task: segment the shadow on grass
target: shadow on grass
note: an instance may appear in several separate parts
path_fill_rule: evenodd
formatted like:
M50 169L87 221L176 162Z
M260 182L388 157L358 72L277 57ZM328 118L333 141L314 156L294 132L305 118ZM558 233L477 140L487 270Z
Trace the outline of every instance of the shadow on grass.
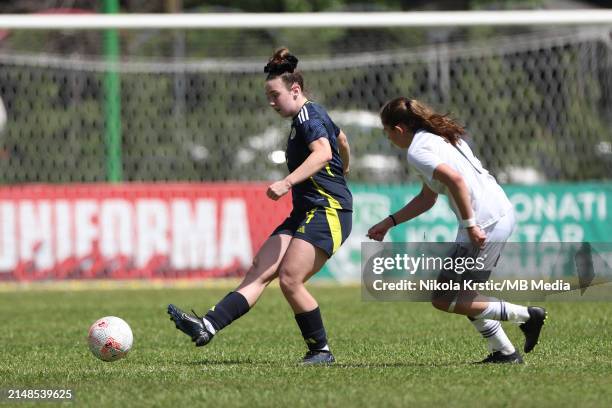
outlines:
M407 368L411 367L432 368L443 367L447 368L452 367L464 367L473 366L474 362L438 363L399 362L381 363L346 363L339 362L328 366L308 366L312 367L334 369L348 369L353 368L358 369L381 368ZM184 361L176 361L177 364L186 364L192 366L255 366L260 367L264 366L287 367L301 367L300 361L292 362L264 361L254 361L250 359L202 359L204 360L186 362Z
M420 367L424 368L449 367L463 367L472 365L472 362L444 363L429 363L407 362L392 362L390 363L339 363L335 364L335 367L342 368L397 368Z
M180 364L186 364L194 366L207 365L216 366L245 365L270 365L273 363L263 362L256 362L252 360L248 359L205 359L197 361L191 361L187 362L183 361L175 361L175 363Z

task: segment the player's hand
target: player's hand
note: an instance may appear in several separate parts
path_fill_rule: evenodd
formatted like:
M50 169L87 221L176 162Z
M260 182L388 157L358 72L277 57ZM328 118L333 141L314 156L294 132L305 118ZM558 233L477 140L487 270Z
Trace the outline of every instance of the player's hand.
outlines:
M486 234L477 226L472 226L474 227L467 228L467 232L472 243L478 247L483 249L486 238Z
M271 199L276 201L287 193L291 189L291 185L288 181L284 179L276 182L270 185L267 190L267 196Z
M348 175L350 171L350 167L349 166L345 166L343 169L343 175L346 176Z
M374 240L379 241L383 240L388 230L393 226L393 221L388 217L383 220L369 229L367 233L367 237Z

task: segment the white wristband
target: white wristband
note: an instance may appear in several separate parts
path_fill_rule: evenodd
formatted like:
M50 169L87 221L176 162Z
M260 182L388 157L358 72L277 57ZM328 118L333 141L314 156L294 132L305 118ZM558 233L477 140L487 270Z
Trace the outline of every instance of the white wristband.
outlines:
M468 228L476 226L476 221L474 217L472 217L472 218L460 220L460 226L463 228Z

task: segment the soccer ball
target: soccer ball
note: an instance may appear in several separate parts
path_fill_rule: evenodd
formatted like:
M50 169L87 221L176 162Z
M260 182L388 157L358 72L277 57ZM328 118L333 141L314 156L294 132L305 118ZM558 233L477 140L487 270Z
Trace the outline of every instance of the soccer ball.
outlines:
M104 361L114 361L125 357L132 347L133 339L133 335L130 327L125 321L120 318L112 316L108 316L100 319L93 323L89 329L88 336L88 342L90 350L95 356Z

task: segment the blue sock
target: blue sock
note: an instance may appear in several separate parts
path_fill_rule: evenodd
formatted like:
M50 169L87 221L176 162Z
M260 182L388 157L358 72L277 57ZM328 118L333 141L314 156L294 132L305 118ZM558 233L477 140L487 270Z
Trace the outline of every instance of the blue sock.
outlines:
M307 345L310 350L329 350L327 343L326 332L322 320L320 309L318 308L308 312L297 314L295 316L296 321L301 331L303 337Z
M205 318L207 320L211 323L215 330L218 331L222 329L249 311L250 309L248 302L244 296L238 292L231 292L227 295L211 309L206 313Z

